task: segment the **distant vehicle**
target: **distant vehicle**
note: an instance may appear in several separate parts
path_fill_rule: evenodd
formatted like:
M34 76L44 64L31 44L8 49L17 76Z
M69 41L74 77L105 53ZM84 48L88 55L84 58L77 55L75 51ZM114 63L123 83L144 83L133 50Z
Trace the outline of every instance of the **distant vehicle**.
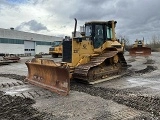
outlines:
M49 54L51 54L53 58L57 58L58 56L62 56L62 50L63 52L62 47L62 41L55 41L51 44L53 45L49 48Z
M0 56L5 56L5 54L4 53L0 53Z
M151 55L151 48L145 46L144 44L144 40L136 40L134 45L133 43L133 46L129 51L130 56L147 56Z

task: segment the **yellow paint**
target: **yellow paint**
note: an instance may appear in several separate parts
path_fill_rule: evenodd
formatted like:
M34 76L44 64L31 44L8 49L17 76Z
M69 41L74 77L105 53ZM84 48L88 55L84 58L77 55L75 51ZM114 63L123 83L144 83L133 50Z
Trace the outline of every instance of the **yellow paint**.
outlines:
M142 43L142 47L145 47L144 42L144 40L136 40L134 45L133 43L133 47L138 47L138 42L141 41Z
M76 41L78 40L73 38L72 43L72 66L77 66L77 64L81 64L88 63L90 60L90 56L94 53L94 49L92 45L91 41L87 40L82 40L82 42L78 42Z
M49 54L53 54L57 53L58 54L62 54L62 47L63 49L62 45L61 45L54 47L54 50L53 51L49 50Z
M112 20L112 39L110 40L106 40L103 45L96 49L94 49L93 45L92 40L86 40L86 38L84 37L82 37L82 42L80 42L79 43L78 38L72 38L72 63L67 63L68 66L72 66L73 67L78 66L82 64L88 63L90 60L92 56L96 56L100 54L105 50L108 49L113 48L118 51L120 52L124 51L123 50L124 45L123 47L116 39L115 34L115 21ZM114 62L116 62L118 58L117 57L113 58L115 59ZM119 46L118 48L114 46Z

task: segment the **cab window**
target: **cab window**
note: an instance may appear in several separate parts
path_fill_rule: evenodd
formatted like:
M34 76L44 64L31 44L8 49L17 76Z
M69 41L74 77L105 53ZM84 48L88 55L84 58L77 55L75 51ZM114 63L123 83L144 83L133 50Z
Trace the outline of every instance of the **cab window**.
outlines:
M91 25L87 25L85 28L85 35L87 36L91 36L92 34L92 26Z
M111 40L112 38L112 28L107 26L106 27L106 33L107 39Z
M52 47L55 47L61 45L63 43L60 41L55 41L52 43Z

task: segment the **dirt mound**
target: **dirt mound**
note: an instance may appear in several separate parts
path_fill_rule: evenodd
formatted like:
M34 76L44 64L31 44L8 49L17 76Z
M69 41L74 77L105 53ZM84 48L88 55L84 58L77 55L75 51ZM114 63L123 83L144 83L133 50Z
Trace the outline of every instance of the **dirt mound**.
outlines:
M0 100L0 119L9 119L16 120L33 119L38 119L39 115L38 117L38 112L30 106L35 103L35 101L29 98L23 98L15 96L14 97L7 95L3 95L5 94L1 92L0 95L1 99Z
M143 64L154 64L155 62L155 61L151 59L147 59L147 61Z
M158 69L157 67L153 66L147 66L146 68L141 70L135 71L135 73L139 73L143 74L151 72Z
M156 66L152 66L148 65L145 69L138 70L132 69L129 70L129 68L126 74L124 75L127 76L134 76L132 75L136 76L134 75L140 75L144 74L149 73L158 69Z
M136 61L135 58L136 57L132 57L126 61L128 62L126 63L130 63Z
M50 114L44 113L38 111L34 108L31 106L36 102L32 99L28 98L24 98L17 96L15 96L5 95L4 92L0 91L0 120L47 120L45 119L49 120L54 119L58 120L59 119L54 116ZM59 120L61 120L60 118Z

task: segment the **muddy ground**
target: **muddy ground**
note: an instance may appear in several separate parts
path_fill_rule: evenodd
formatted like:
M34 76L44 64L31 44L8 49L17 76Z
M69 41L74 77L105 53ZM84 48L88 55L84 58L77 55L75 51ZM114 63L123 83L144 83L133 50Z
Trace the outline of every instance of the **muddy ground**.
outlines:
M109 120L159 120L160 118L160 66L160 54L155 52L148 58L142 57L138 57L134 58L129 56L127 52L124 54L128 64L132 65L124 76L108 81L94 85L87 85L73 81L71 83L71 90L69 95L65 97L56 94L49 91L29 84L23 81L27 73L27 66L23 63L33 57L23 57L19 63L9 64L11 65L0 66L0 119L5 120L100 120L104 119ZM60 61L62 58L56 58L55 61ZM51 56L43 56L49 58Z

